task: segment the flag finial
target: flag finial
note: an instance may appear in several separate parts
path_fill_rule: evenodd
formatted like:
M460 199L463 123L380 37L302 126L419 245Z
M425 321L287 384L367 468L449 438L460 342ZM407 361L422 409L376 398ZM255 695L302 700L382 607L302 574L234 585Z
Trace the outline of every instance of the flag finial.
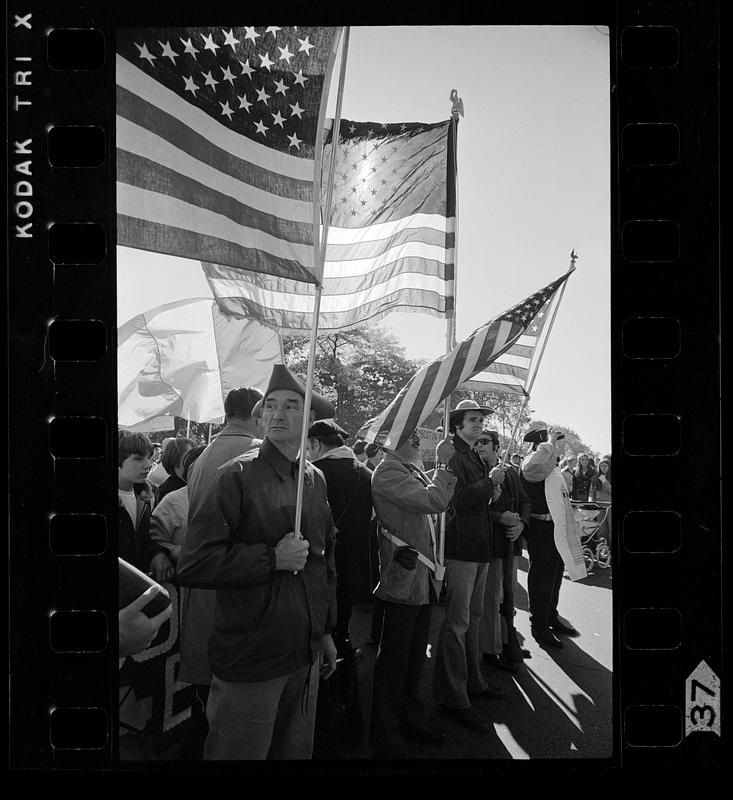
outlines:
M460 98L456 89L452 89L450 95L450 99L453 105L451 111L452 116L457 119L459 115L464 116L463 100Z
M571 268L575 268L576 264L575 263L578 257L574 249L570 253Z

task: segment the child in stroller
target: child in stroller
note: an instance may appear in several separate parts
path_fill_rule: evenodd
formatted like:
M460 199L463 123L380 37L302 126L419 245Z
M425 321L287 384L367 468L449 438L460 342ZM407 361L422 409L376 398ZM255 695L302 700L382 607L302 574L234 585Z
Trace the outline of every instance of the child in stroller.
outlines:
M572 504L580 533L581 542L587 571L590 573L596 564L603 569L608 569L611 565L611 553L609 544L605 536L601 535L603 526L610 509L610 502L599 501L589 502L579 502L573 501Z

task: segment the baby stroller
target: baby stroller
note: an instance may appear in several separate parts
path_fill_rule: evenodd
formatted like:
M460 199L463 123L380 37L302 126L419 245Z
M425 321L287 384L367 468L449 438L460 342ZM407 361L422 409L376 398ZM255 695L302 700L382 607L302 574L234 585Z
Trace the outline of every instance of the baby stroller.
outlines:
M611 503L602 501L590 502L579 502L573 501L572 504L574 509L576 521L579 529L586 569L590 573L596 564L603 569L608 569L611 565L611 551L606 537L600 534L610 508Z

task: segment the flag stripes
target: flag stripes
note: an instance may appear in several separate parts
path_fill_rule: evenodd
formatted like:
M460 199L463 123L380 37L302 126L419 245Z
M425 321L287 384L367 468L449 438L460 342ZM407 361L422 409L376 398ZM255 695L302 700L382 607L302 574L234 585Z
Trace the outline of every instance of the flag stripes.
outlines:
M487 323L461 342L449 353L423 366L398 394L389 406L360 430L357 435L367 441L376 441L397 450L426 417L450 394L479 372L492 365L534 327L539 313L544 321L546 308L560 287L571 273L569 272L538 292ZM501 369L522 369L505 363Z

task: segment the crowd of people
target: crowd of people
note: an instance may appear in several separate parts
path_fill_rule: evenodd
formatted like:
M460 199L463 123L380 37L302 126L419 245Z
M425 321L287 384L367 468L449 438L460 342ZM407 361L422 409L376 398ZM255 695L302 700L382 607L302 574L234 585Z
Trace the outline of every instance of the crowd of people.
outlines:
M160 584L175 580L179 586L180 680L193 685L198 700L192 724L203 760L310 759L313 755L315 729L326 710L330 679L352 668L356 650L349 635L353 604L374 598L370 644L376 646L370 720L350 719L356 738L365 730L375 759L400 759L409 739L441 743L448 735L427 718L421 693L433 608L440 602L445 609L433 655L432 696L458 723L480 734L491 728L472 703L475 697L500 698L503 692L486 678L485 666L516 672L531 652L519 645L513 624L518 562L524 545L529 555L528 590L532 637L540 648L562 648L562 637L580 635L558 612L562 576L577 568L555 545L555 532L572 524L571 500L611 502L610 456L600 460L597 470L586 452L559 460L561 432L551 429L526 434L533 452L502 457L499 433L488 425L492 410L465 399L451 411L449 433L436 445L433 469L427 470L420 457L421 439L417 430L395 449L372 442L348 444L349 434L335 422L333 405L313 391L308 420L304 420L305 384L283 365L276 365L264 394L250 387L234 388L225 399L225 428L205 447L186 437L173 437L156 448L145 433L119 431L119 556ZM142 651L171 612L170 608L151 618L142 612L156 586L120 612L120 657ZM300 481L299 454L303 425L308 425L305 471ZM440 523L445 513L445 540L440 547Z

